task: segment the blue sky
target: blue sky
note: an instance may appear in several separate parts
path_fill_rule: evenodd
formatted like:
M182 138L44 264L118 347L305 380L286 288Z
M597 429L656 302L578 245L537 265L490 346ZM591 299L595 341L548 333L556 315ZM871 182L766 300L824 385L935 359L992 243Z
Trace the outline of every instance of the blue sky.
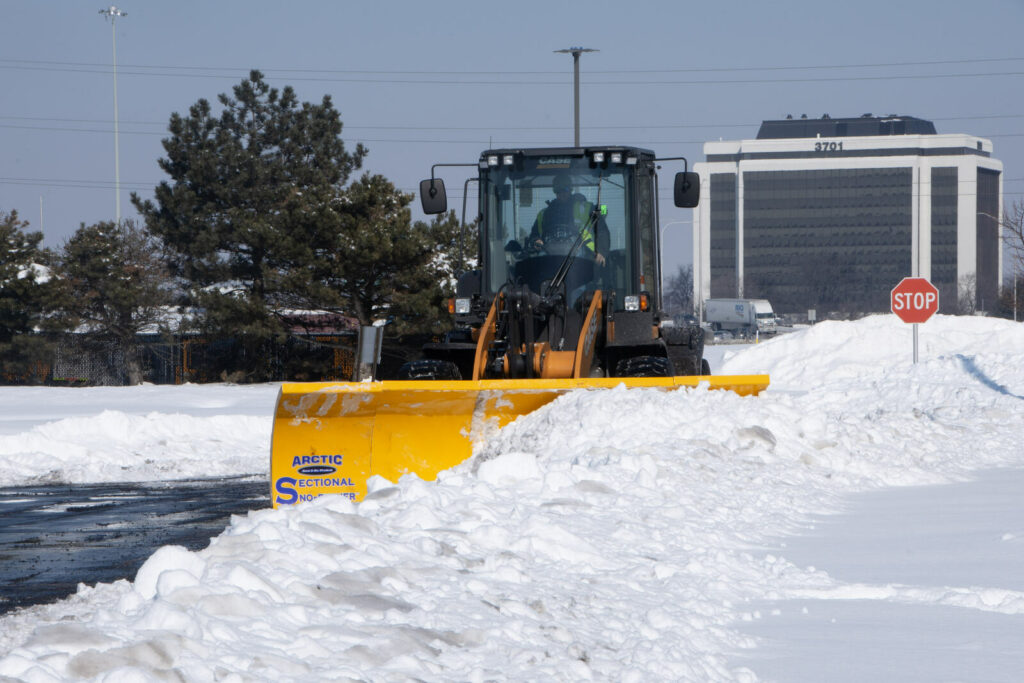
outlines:
M255 67L275 86L293 85L302 100L317 101L329 93L342 116L346 143L363 142L370 152L364 167L412 193L436 162L473 162L488 145L565 145L572 142L572 58L552 51L578 45L599 50L581 58L582 143L634 144L654 149L661 156L682 156L701 162L704 140L754 138L761 120L805 114L811 117L898 113L932 119L940 133L967 133L990 138L1004 167L1006 201L1024 200L1024 49L1020 48L1024 2L777 2L773 3L605 2L266 2L262 0L148 2L124 0L116 6L128 14L116 22L120 135L121 212L126 219L136 215L127 197L132 190L146 197L164 176L157 165L169 115L228 91ZM0 36L0 211L16 210L55 247L79 227L115 217L111 24L98 12L109 5L79 0L5 0ZM690 212L671 206L671 183L661 182L666 271L691 261ZM452 194L460 194L464 176L456 169L448 176Z

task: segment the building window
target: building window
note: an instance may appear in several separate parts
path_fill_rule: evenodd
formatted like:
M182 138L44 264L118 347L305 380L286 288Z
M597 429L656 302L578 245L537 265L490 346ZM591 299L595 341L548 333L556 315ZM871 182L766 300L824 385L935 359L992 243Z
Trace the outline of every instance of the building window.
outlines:
M998 296L999 246L999 172L980 168L977 172L977 221L976 225L977 253L976 269L977 289L976 305L979 310L986 311L995 308Z
M888 310L890 289L911 270L912 172L910 167L893 168L837 169L749 172L744 175L744 295L769 299L777 311L797 313L813 308L821 311L845 313Z
M940 312L953 314L957 311L957 270L958 248L957 232L958 218L958 169L954 167L936 167L931 169L931 281L940 292Z
M737 195L736 174L728 173L719 173L710 175L710 269L710 298L734 297L738 294L736 265L737 255L737 224L736 201Z

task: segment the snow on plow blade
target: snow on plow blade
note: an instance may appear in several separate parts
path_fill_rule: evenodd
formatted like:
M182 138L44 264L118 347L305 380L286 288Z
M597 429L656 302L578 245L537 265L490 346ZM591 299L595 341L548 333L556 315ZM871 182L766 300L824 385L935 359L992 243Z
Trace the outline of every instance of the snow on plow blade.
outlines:
M672 389L706 383L710 389L727 389L743 395L755 395L768 386L768 375L649 377L643 378L540 379L461 381L391 381L368 383L289 383L282 386L276 405L271 450L271 498L274 507L302 502L324 494L340 494L358 502L366 493L366 480L374 474L396 482L403 474L414 473L427 481L471 456L473 441L571 390L606 388L618 386Z

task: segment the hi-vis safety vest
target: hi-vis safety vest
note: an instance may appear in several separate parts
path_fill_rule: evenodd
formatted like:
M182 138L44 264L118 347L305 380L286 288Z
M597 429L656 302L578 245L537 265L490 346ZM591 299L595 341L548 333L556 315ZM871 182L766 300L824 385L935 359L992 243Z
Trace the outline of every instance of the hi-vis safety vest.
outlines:
M575 229L579 231L582 226L587 225L593 208L592 204L586 201L573 201L573 220ZM591 252L596 252L596 246L593 234L589 226L583 229L583 233L582 244L588 248ZM537 220L538 233L543 237L544 233L544 217L548 209L543 209L538 213ZM576 235L571 235L575 239Z

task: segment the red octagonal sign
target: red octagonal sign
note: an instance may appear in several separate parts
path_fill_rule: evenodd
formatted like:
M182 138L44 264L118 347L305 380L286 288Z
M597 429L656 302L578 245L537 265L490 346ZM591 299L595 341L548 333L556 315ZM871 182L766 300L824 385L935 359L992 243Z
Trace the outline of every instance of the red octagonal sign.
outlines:
M938 310L939 302L939 292L926 278L914 277L906 277L891 291L891 311L899 317L904 323L924 323Z

